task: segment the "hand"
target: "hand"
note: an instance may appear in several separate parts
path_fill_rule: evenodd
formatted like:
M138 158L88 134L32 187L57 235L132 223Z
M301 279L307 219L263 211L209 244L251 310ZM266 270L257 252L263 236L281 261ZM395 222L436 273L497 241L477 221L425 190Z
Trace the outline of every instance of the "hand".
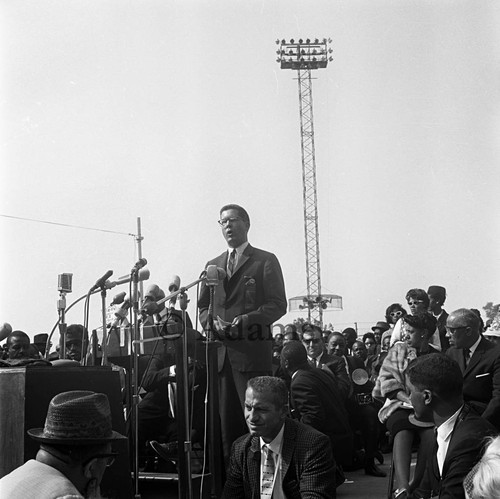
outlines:
M243 331L246 326L247 321L248 317L247 315L239 315L234 318L231 324L230 328L228 332L228 336L234 339L235 339L241 336Z

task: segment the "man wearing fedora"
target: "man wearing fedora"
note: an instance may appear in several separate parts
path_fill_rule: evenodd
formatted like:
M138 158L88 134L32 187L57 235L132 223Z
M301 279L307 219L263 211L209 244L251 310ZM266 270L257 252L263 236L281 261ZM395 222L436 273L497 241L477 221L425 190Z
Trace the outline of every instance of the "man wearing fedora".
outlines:
M88 391L68 391L56 395L50 402L44 428L28 429L29 436L41 444L35 460L30 460L0 480L0 497L12 499L100 499L100 484L106 468L112 464L116 455L112 450L111 444L114 440L127 438L112 430L111 413L108 399L105 394Z

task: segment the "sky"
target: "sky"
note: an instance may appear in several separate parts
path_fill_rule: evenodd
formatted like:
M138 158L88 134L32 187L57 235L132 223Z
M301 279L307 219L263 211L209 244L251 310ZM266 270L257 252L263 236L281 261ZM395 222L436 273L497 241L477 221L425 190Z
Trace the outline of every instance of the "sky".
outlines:
M448 288L447 311L462 307L482 308L488 301L500 302L500 230L499 203L500 168L500 3L493 0L342 0L292 1L214 0L0 0L0 249L1 253L0 320L32 335L51 330L57 320L58 274L73 273L73 292L67 295L68 305L83 295L107 269L115 271L112 280L127 274L137 259L137 218L141 220L142 251L151 273L150 281L165 289L174 273L187 285L197 279L206 262L226 249L218 223L220 206L237 202L251 214L250 243L277 254L282 266L288 298L306 294L298 88L295 71L281 70L276 60L276 39L332 38L333 62L312 74L322 292L343 296L343 311L326 311L324 321L340 329L357 324L360 334L382 319L389 303L404 302L407 289L438 284ZM100 326L100 296L91 297L91 328ZM83 306L80 302L67 313L66 323L83 323ZM196 289L189 291L189 314L196 316ZM284 324L302 315L291 311L279 321ZM127 287L109 290L106 303Z

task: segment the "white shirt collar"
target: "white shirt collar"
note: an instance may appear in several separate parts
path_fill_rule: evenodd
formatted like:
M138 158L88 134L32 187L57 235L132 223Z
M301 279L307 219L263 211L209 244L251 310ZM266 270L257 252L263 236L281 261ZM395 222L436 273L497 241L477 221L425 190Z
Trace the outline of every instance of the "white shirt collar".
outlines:
M471 359L480 342L482 338L480 334L479 337L475 343L469 348L470 353L470 357Z
M236 248L234 248L228 247L227 252L228 250L228 254L231 254L234 249L235 249L238 256L240 256L244 251L250 242L246 241L245 242Z
M437 456L437 460L440 473L442 475L443 467L448 448L456 421L463 407L463 404L455 413L438 427L436 434L438 446Z
M284 431L284 422L280 430L274 439L268 444L260 437L259 436L260 444L260 449L262 449L264 445L267 445L271 450L275 455L277 455L281 454L282 443L283 439Z

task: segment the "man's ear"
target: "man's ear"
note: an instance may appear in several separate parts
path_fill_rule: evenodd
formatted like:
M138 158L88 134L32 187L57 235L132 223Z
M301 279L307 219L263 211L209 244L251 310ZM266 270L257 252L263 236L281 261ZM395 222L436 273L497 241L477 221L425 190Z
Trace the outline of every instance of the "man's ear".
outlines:
M430 405L432 402L433 396L431 391L427 389L424 389L422 392L424 404L426 405Z
M87 463L84 468L84 476L87 478L93 478L94 474L93 476L94 467L96 462L96 458L94 458Z

